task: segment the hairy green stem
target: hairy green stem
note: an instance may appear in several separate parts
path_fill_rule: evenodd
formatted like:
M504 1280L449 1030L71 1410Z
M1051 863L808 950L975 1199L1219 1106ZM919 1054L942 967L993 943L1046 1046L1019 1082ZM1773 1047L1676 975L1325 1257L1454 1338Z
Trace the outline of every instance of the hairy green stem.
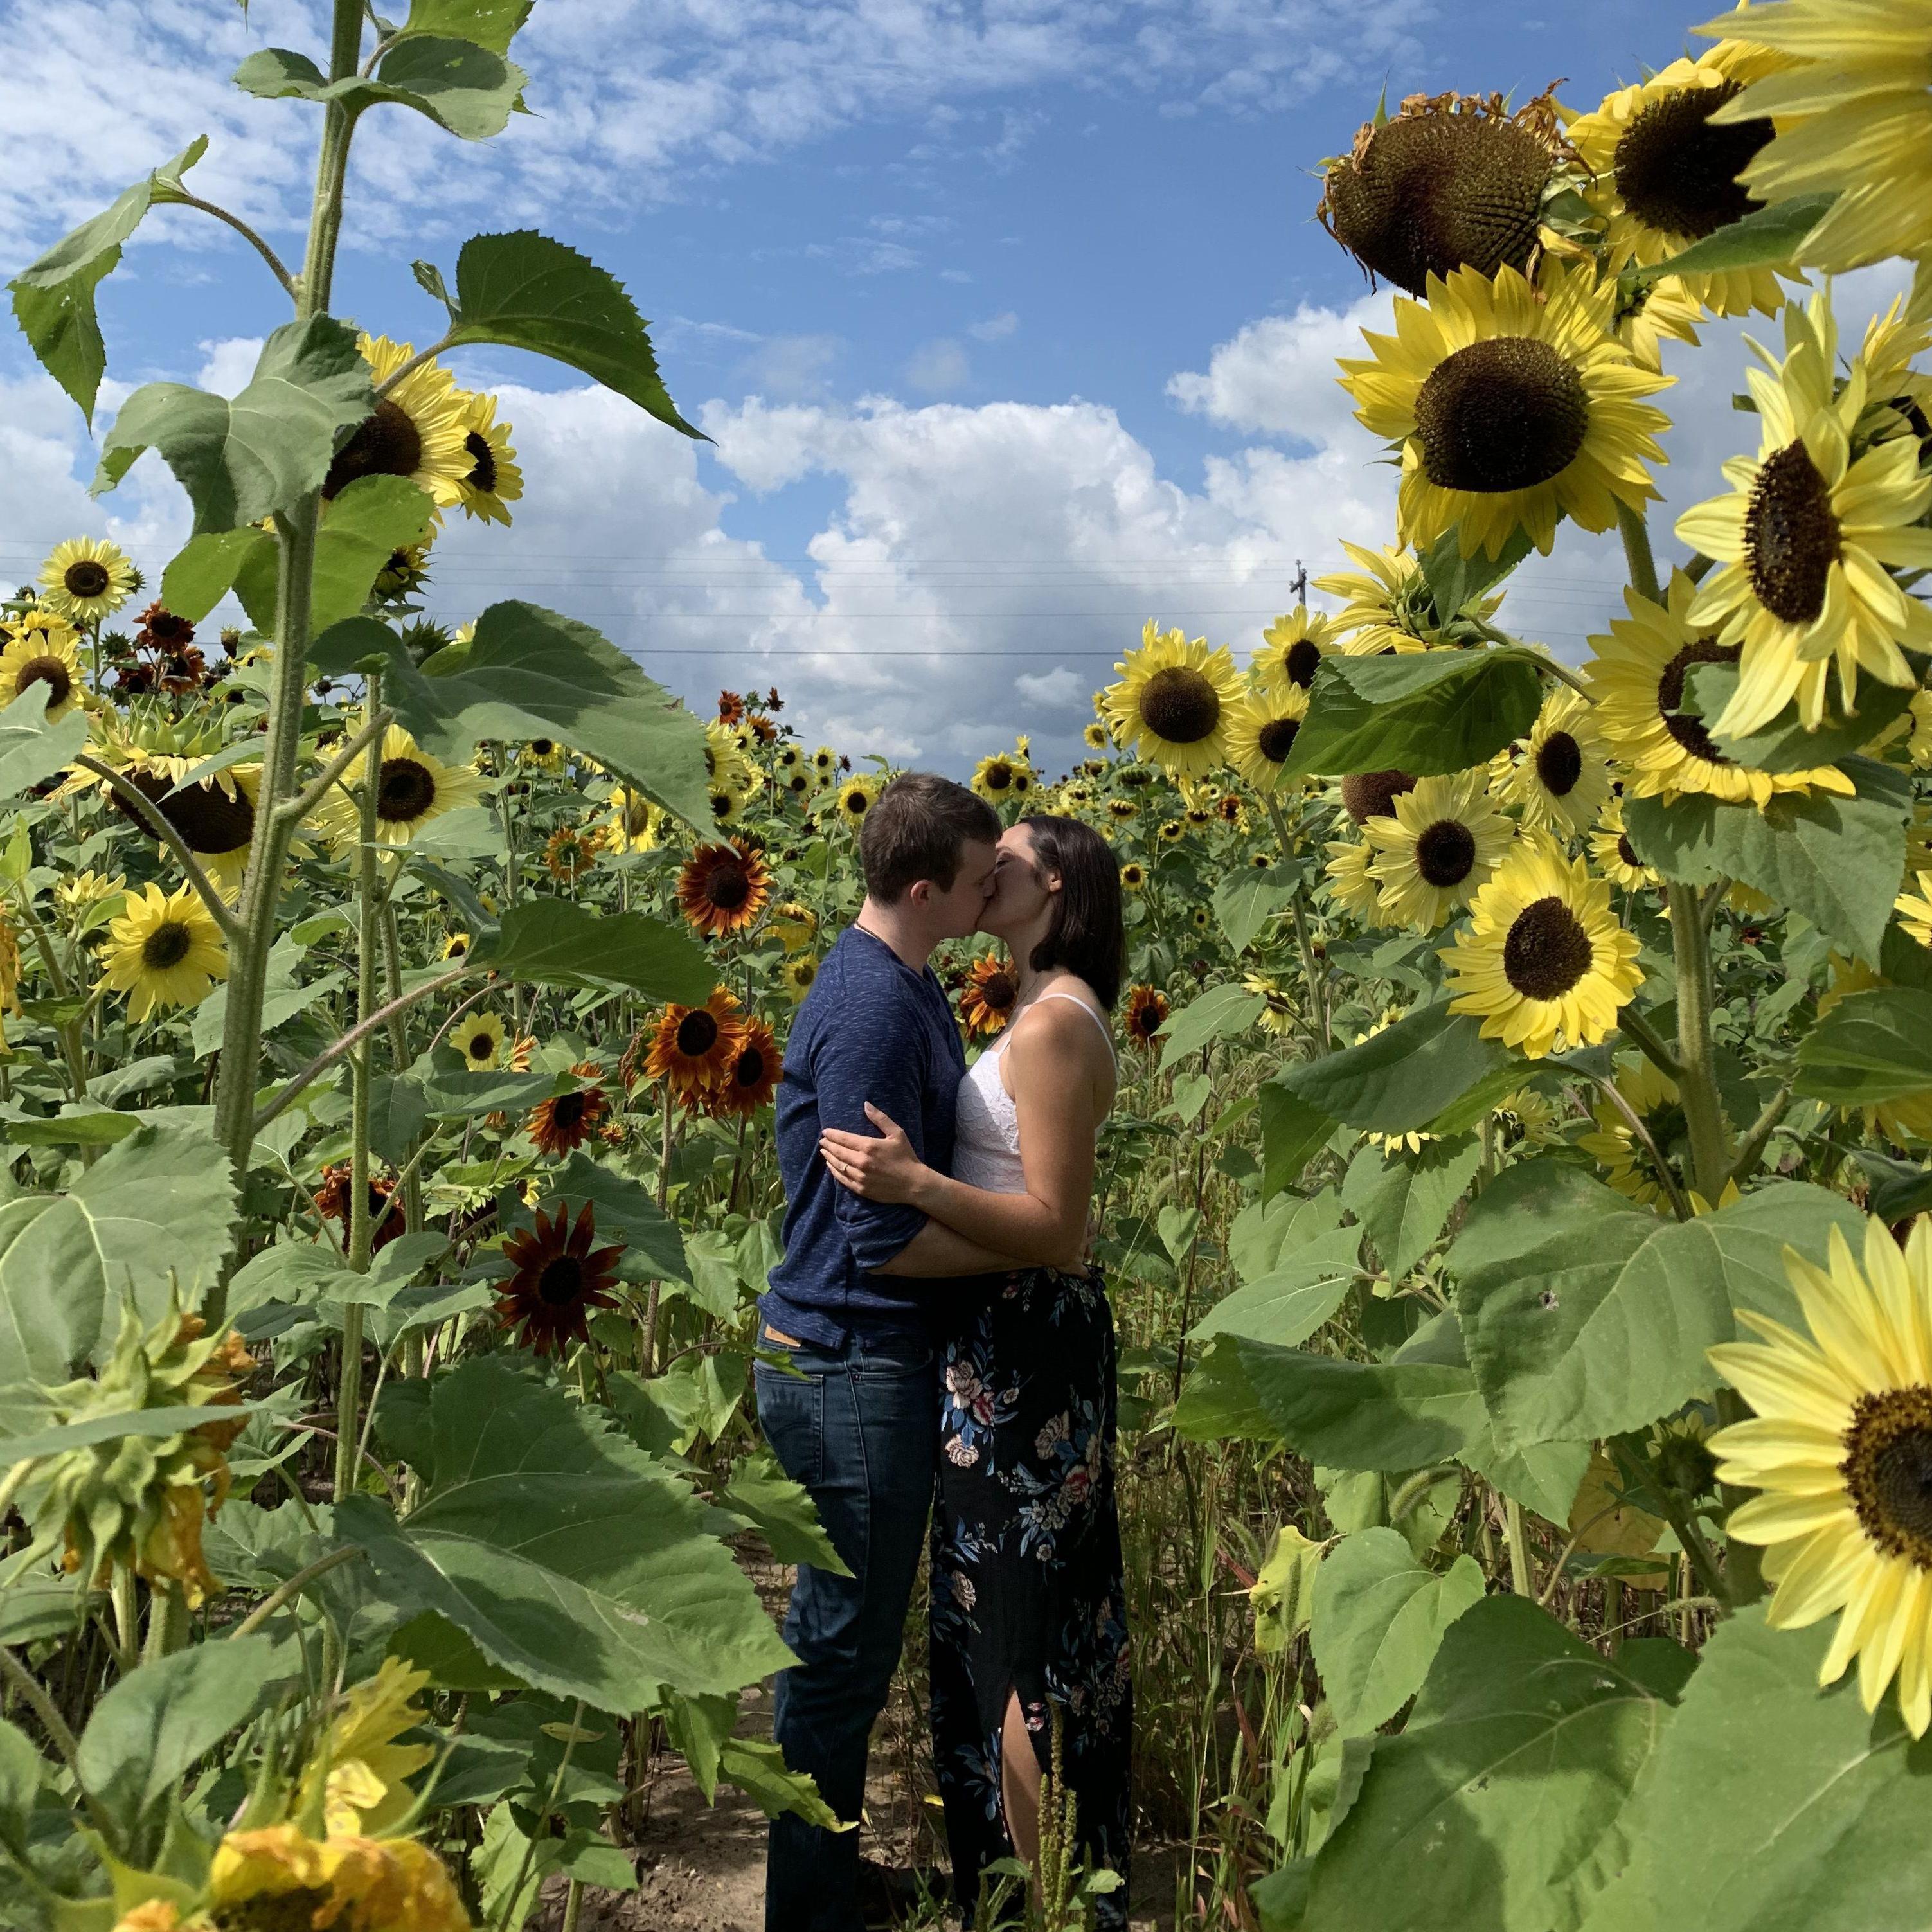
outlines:
M1512 1589L1516 1594L1532 1598L1535 1594L1529 1562L1521 1504L1513 1498L1504 1497L1505 1532L1510 1570Z
M1711 1207L1717 1206L1731 1168L1732 1151L1716 1078L1712 1033L1712 991L1710 952L1700 896L1695 888L1676 881L1665 882L1676 962L1678 1083L1690 1145L1694 1184Z
M236 1638L252 1635L276 1612L299 1595L309 1584L328 1572L365 1553L360 1545L346 1545L332 1551L302 1569L280 1585L228 1634Z
M34 943L57 1000L64 1000L71 997L71 984L61 966L45 926L33 906L31 886L25 881L14 904ZM80 1019L64 1022L55 1030L61 1041L69 1078L70 1098L76 1102L85 1097L87 1082L86 1054Z
M1646 518L1641 512L1620 502L1618 505L1618 525L1624 545L1632 589L1654 604L1662 604L1658 569Z
M184 190L158 192L154 197L158 203L192 207L229 226L256 250L292 302L300 301L296 282L270 244L249 224L229 210Z

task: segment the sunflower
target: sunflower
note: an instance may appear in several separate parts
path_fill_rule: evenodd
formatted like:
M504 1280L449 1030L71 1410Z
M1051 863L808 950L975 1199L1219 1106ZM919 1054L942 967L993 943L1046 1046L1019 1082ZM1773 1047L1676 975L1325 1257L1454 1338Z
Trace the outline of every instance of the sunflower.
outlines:
M1556 1051L1595 1044L1616 1028L1618 1010L1631 999L1642 978L1634 963L1640 946L1611 916L1607 883L1591 877L1582 860L1568 861L1546 840L1525 840L1474 896L1470 933L1440 951L1450 973L1451 1012L1480 1015L1482 1034L1536 1059Z
M406 1220L395 1196L396 1182L386 1177L371 1177L368 1183L367 1208L371 1229L371 1252L377 1251L406 1231ZM322 1185L311 1198L318 1214L339 1224L346 1241L351 1219L352 1163L345 1160L325 1165L322 1171Z
M70 910L83 912L106 899L124 896L127 883L124 875L117 874L110 878L96 874L91 868L56 883L54 890L57 902Z
M836 775L839 766L839 755L830 747L821 745L812 753L810 763L814 771L822 778L829 779Z
M1442 643L1462 641L1462 630L1453 628L1459 619L1487 623L1504 602L1502 592L1487 594L1468 600L1458 612L1437 612L1432 589L1418 557L1406 550L1389 548L1374 550L1343 540L1341 547L1358 567L1357 571L1330 573L1316 579L1316 588L1345 601L1333 620L1336 649L1349 656L1417 652Z
M350 1688L302 1774L295 1804L299 1812L318 1805L330 1835L384 1832L404 1822L415 1805L415 1794L405 1780L434 1761L438 1752L431 1744L399 1742L403 1735L424 1724L427 1714L415 1700L430 1681L429 1672L412 1669L397 1657L385 1657L375 1676Z
M125 554L110 541L81 537L58 544L44 564L38 578L46 604L74 622L96 622L112 614L127 602L140 584L140 574Z
M178 782L152 769L136 768L123 772L124 781L142 794L196 855L211 880L232 900L239 892L254 834L262 766L254 763L227 768L208 778L177 790ZM147 823L117 791L109 796L114 808L146 836L153 836Z
M653 850L659 844L664 815L662 808L629 787L619 785L613 788L609 802L609 815L604 829L604 850L613 855Z
M482 777L473 764L447 765L424 748L400 726L392 724L385 730L376 772L376 842L397 848L407 844L424 826L445 813L474 804L482 794ZM316 824L339 852L353 850L360 839L360 808L352 790L366 782L370 759L367 749L351 762L326 802L314 814Z
M457 931L451 933L446 939L442 949L441 957L446 960L466 958L472 944L471 935L466 932Z
M322 496L332 501L350 483L368 475L387 475L406 478L428 494L438 507L452 507L460 499L463 482L474 466L467 448L463 400L449 374L430 361L412 370L381 399L334 457L322 487ZM407 363L415 352L411 345L364 334L358 341L373 382L379 386Z
M1594 716L1611 752L1625 771L1629 794L1638 798L1704 794L1732 803L1748 801L1762 808L1777 794L1822 790L1850 796L1855 788L1833 766L1776 774L1736 764L1719 748L1705 720L1681 711L1688 673L1699 663L1736 664L1741 647L1720 643L1688 621L1697 588L1684 571L1676 570L1663 607L1626 590L1627 617L1612 620L1610 634L1590 637L1595 657L1583 668L1597 701Z
M1660 1155L1673 1166L1671 1177L1660 1176L1649 1148L1634 1133L1624 1114L1606 1099L1599 1100L1594 1108L1594 1131L1579 1136L1576 1144L1606 1169L1604 1179L1614 1190L1642 1204L1660 1205L1668 1196L1670 1180L1683 1167L1688 1145L1688 1130L1676 1084L1646 1058L1619 1060L1613 1068L1616 1090L1641 1120Z
M960 994L960 1016L970 1035L989 1038L1003 1030L1011 1018L1018 992L1017 981L1010 966L994 956L986 955L972 962Z
M561 742L551 738L541 738L528 741L518 750L518 763L524 767L553 774L560 773L565 767L568 751Z
M855 831L876 799L879 788L872 779L854 777L848 779L837 788L834 806L839 816Z
M1669 425L1664 412L1642 400L1668 386L1669 379L1641 370L1609 332L1614 288L1594 289L1587 270L1554 272L1543 296L1514 268L1504 268L1492 281L1466 268L1430 284L1427 306L1398 297L1394 336L1364 332L1372 356L1340 363L1360 420L1372 432L1402 443L1400 532L1406 541L1426 546L1455 527L1462 554L1498 556L1520 529L1546 555L1560 515L1594 532L1615 525L1621 506L1636 510L1657 494L1645 466L1665 460L1655 434Z
M710 1096L709 1111L718 1116L749 1118L770 1104L782 1070L782 1060L772 1028L761 1018L750 1016L746 1020L719 1082Z
M1133 801L1124 798L1115 797L1107 801L1106 809L1110 818L1118 823L1124 824L1138 818L1139 808Z
M1245 992L1259 996L1264 1004L1256 1023L1265 1031L1277 1036L1285 1036L1293 1033L1298 1010L1292 995L1273 977L1258 972L1245 974L1241 983Z
M1817 193L1838 196L1797 249L1800 262L1836 273L1898 255L1918 258L1932 250L1932 0L1864 0L1854 7L1838 0L1786 0L1751 8L1748 27L1752 39L1800 62L1796 71L1758 80L1717 117L1727 124L1773 118L1777 135L1755 154L1742 178L1752 194L1767 202ZM1712 37L1736 24L1731 15L1696 29Z
M1771 121L1760 116L1738 122L1720 113L1750 83L1791 64L1762 45L1728 38L1694 60L1679 58L1643 82L1613 92L1596 110L1570 122L1568 136L1594 179L1584 196L1606 224L1606 274L1613 277L1628 267L1650 268L1762 207L1739 178L1773 134ZM1775 272L1762 267L1683 277L1684 293L1720 316L1777 312L1785 299ZM1750 17L1754 32L1762 10L1753 8Z
M714 720L704 724L705 747L704 755L709 790L712 791L728 790L741 796L757 786L759 776L746 757L737 734L730 728Z
M511 425L496 421L496 399L489 394L459 394L465 452L470 465L458 484L460 505L466 517L511 524L507 505L520 499L523 491L522 475L509 440Z
M584 1144L601 1124L608 1110L608 1099L603 1086L593 1079L590 1084L540 1102L530 1110L524 1122L525 1131L540 1154L553 1156L568 1153ZM580 1067L572 1070L580 1076L587 1070Z
M1156 829L1156 838L1160 844L1169 844L1178 842L1185 836L1187 828L1180 820L1168 820L1162 822Z
M756 923L770 897L770 880L760 853L742 840L727 844L698 846L681 868L676 890L680 910L693 928L706 938L723 938L746 930Z
M1189 915L1190 921L1197 932L1205 932L1211 928L1212 916L1208 906L1197 904L1191 909Z
M449 1034L450 1044L463 1056L466 1068L476 1071L489 1070L498 1066L506 1036L506 1027L501 1018L493 1013L472 1013L466 1016Z
M392 550L374 579L374 595L380 601L399 602L409 598L422 589L429 580L429 545L426 543L402 545Z
M1304 604L1278 618L1263 630L1263 644L1250 659L1250 677L1272 700L1301 694L1305 715L1306 700L1322 657L1338 648L1339 625L1335 619L1322 614L1311 614Z
M545 844L543 863L553 878L561 883L574 885L593 868L603 842L601 828L564 826L553 832Z
M818 920L809 908L798 901L788 901L773 906L768 918L768 926L788 953L800 952L809 948L818 930Z
M1549 828L1562 838L1578 837L1594 820L1610 795L1611 780L1605 745L1593 716L1594 707L1591 701L1568 686L1558 686L1546 697L1520 760L1510 765L1498 788L1504 800L1517 806L1526 826Z
M656 1024L644 1065L648 1078L667 1079L676 1093L689 1101L717 1086L730 1063L743 1023L737 1000L725 988L716 987L704 1006L668 1006Z
M1674 276L1662 276L1633 285L1618 283L1617 300L1611 316L1611 332L1641 368L1655 374L1662 371L1662 344L1666 338L1695 347L1702 346L1697 328L1704 314L1700 304L1685 292L1684 280Z
M1032 789L1034 776L1024 753L993 754L979 760L970 781L971 790L988 802L998 806L1024 796Z
M1227 755L1235 771L1258 791L1273 793L1285 783L1282 770L1310 706L1309 693L1298 683L1284 679L1278 686L1268 687L1263 694L1242 700L1230 709L1226 734Z
M1137 984L1129 990L1123 1021L1126 1036L1151 1052L1154 1049L1158 1036L1169 1016L1170 1004L1165 994L1150 985Z
M1365 825L1370 818L1387 815L1393 811L1395 800L1416 787L1417 778L1399 770L1391 769L1370 772L1351 773L1342 778L1337 788L1340 801L1348 815L1358 825Z
M1379 884L1369 872L1376 854L1366 843L1353 840L1340 840L1328 843L1324 876L1331 897L1338 908L1366 924L1379 926L1383 922Z
M1932 1511L1926 1473L1932 1466L1932 1225L1918 1218L1901 1250L1884 1222L1874 1216L1866 1222L1862 1268L1840 1228L1829 1231L1827 1269L1814 1267L1787 1246L1783 1258L1809 1336L1743 1309L1736 1318L1761 1339L1709 1349L1708 1360L1745 1397L1755 1415L1711 1437L1719 1481L1761 1491L1730 1513L1727 1534L1768 1549L1764 1569L1776 1587L1766 1616L1771 1628L1802 1628L1840 1612L1819 1676L1821 1684L1834 1682L1857 1658L1862 1704L1871 1712L1896 1676L1900 1717L1916 1738L1932 1725Z
M818 976L819 962L815 956L807 952L795 955L784 960L779 968L779 982L790 1001L795 1005L802 1003Z
M110 923L102 986L130 994L129 1016L137 1022L170 1007L196 1006L208 994L214 982L227 977L229 961L220 931L196 890L185 884L170 895L152 881L137 895L128 894L122 913Z
M1932 950L1932 872L1921 871L1911 874L1910 890L1901 892L1894 902L1903 930L1919 946Z
M1912 527L1932 506L1932 474L1921 476L1915 439L1883 442L1852 460L1849 438L1863 410L1867 373L1856 360L1841 391L1835 388L1836 331L1828 298L1822 294L1807 308L1793 302L1785 309L1786 353L1775 378L1757 368L1747 372L1762 427L1759 454L1724 466L1732 490L1688 510L1676 523L1678 537L1721 564L1700 586L1686 614L1689 623L1743 648L1737 689L1713 731L1740 736L1768 724L1795 698L1807 728L1815 728L1826 715L1828 669L1835 658L1844 704L1851 710L1861 668L1891 686L1913 686L1917 679L1898 648L1932 651L1932 612L1901 588L1885 566L1932 566L1932 530Z
M1150 619L1144 628L1142 646L1114 665L1121 680L1103 694L1106 715L1117 740L1175 776L1198 778L1218 766L1225 757L1227 712L1243 696L1242 682L1226 646L1209 652L1204 638L1188 643L1178 628L1161 633Z
M1112 740L1106 726L1097 720L1088 723L1082 730L1082 742L1090 749L1103 752L1111 748Z
M0 710L9 706L34 684L46 686L46 716L50 723L65 716L82 702L84 688L76 632L64 616L46 607L39 605L2 627L8 640L0 652Z
M250 1927L334 1927L344 1932L470 1932L470 1922L455 1887L434 1851L413 1840L344 1834L311 1839L291 1822L229 1833L216 1848L208 1874L212 1924L241 1932Z
M1137 894L1142 891L1147 884L1148 874L1145 866L1138 860L1128 860L1120 867L1120 882L1124 890L1128 892Z
M1380 922L1432 930L1469 902L1508 853L1514 830L1486 790L1483 773L1478 770L1454 776L1426 776L1394 800L1392 814L1370 818L1364 829L1372 857L1367 867L1368 876L1378 883Z
M1624 824L1621 800L1613 797L1606 802L1589 842L1590 855L1598 870L1614 884L1628 891L1655 887L1660 883L1658 874L1642 860L1630 843Z

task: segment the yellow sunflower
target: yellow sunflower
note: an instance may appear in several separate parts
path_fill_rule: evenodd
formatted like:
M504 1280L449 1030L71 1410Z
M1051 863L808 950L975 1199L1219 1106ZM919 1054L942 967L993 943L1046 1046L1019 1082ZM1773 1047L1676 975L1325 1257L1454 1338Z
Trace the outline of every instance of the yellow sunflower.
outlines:
M512 426L496 421L496 399L489 394L459 394L464 446L471 466L458 484L461 506L467 517L511 524L508 505L521 497L524 479L509 439Z
M1498 788L1505 801L1518 807L1526 826L1548 828L1564 838L1577 837L1593 823L1610 795L1610 778L1604 740L1594 718L1594 706L1572 688L1558 684L1546 698L1520 758L1509 761Z
M1256 1022L1264 1030L1280 1038L1293 1034L1298 1010L1292 997L1275 978L1256 971L1244 974L1242 982L1244 989L1262 998L1264 1007Z
M152 881L138 894L128 894L122 914L110 922L108 941L103 951L103 987L129 994L129 1016L137 1022L167 1008L198 1005L217 981L227 977L229 961L220 932L197 892L185 884L170 895Z
M1579 1136L1576 1144L1605 1168L1604 1180L1612 1189L1641 1204L1664 1203L1669 1191L1648 1147L1636 1136L1623 1114L1606 1099L1600 1099L1593 1108L1594 1131ZM1616 1089L1640 1119L1663 1159L1682 1166L1688 1144L1688 1131L1676 1084L1646 1058L1619 1059L1612 1070Z
M1082 730L1082 742L1090 749L1103 752L1110 748L1112 743L1111 737L1105 725L1097 721L1088 723Z
M1912 874L1908 890L1901 892L1894 903L1904 930L1918 945L1932 950L1932 872L1922 870Z
M801 953L787 958L778 969L780 982L789 1000L795 1005L802 1001L817 977L819 962L816 956L809 953Z
M214 1924L232 1928L290 1924L340 1927L344 1932L470 1932L470 1921L452 1881L432 1850L412 1840L344 1834L312 1839L292 1823L229 1833L215 1849L209 1875L209 1898Z
M1209 651L1204 638L1188 642L1178 628L1161 633L1150 619L1144 627L1142 646L1115 664L1120 680L1103 694L1106 712L1117 741L1177 776L1200 778L1222 763L1226 754L1227 712L1243 696L1243 683L1226 646Z
M1787 1246L1784 1262L1809 1335L1742 1309L1737 1320L1760 1339L1714 1347L1708 1358L1750 1404L1754 1416L1711 1437L1720 1480L1760 1491L1729 1514L1728 1535L1768 1549L1764 1570L1776 1586L1766 1617L1772 1628L1804 1628L1838 1612L1838 1625L1820 1671L1820 1684L1836 1682L1856 1658L1862 1705L1873 1712L1895 1677L1901 1718L1916 1738L1932 1726L1932 1504L1925 1475L1932 1466L1932 1222L1916 1220L1902 1251L1882 1220L1867 1221L1862 1267L1840 1228L1829 1231L1827 1269L1816 1268Z
M1487 594L1467 603L1460 613L1437 613L1430 584L1417 556L1404 550L1386 547L1378 550L1343 541L1341 546L1358 568L1355 571L1331 573L1316 579L1316 588L1343 600L1343 607L1332 621L1338 649L1350 656L1415 652L1445 640L1446 626L1459 615L1484 623L1493 617L1503 601L1502 592Z
M1590 855L1598 872L1626 891L1655 887L1659 883L1658 874L1642 862L1630 842L1624 824L1621 799L1612 797L1606 802L1597 826L1589 837Z
M1706 794L1732 803L1748 800L1761 808L1776 794L1817 790L1852 796L1852 782L1833 766L1775 774L1738 764L1720 750L1705 719L1681 712L1688 670L1701 663L1736 664L1741 647L1720 643L1688 621L1697 588L1682 571L1673 572L1664 607L1626 590L1627 618L1612 619L1610 634L1588 639L1596 656L1583 668L1597 701L1594 718L1612 754L1627 773L1629 795L1639 797Z
M197 783L177 790L179 781L151 768L136 767L122 772L123 778L149 801L196 857L209 879L231 900L239 894L254 830L262 769L259 763L230 766ZM146 836L153 836L146 823L118 794L110 793L110 802L117 812Z
M449 1044L464 1057L465 1065L470 1070L484 1071L496 1068L500 1064L506 1033L503 1021L495 1013L472 1013L466 1016L449 1034Z
M1381 904L1381 885L1369 871L1376 854L1367 843L1342 839L1329 843L1324 875L1333 902L1340 909L1364 923L1378 926L1385 922Z
M880 788L875 780L868 778L852 777L838 786L833 806L838 816L855 832L875 801Z
M1932 347L1932 265L1918 263L1910 292L1895 297L1885 313L1870 320L1860 352L1868 371L1868 407L1858 434L1874 441L1903 434L1916 439L1923 454L1932 436L1932 376L1915 367L1917 359Z
M1615 288L1596 289L1587 270L1553 272L1542 295L1515 269L1504 268L1492 282L1469 268L1430 282L1427 304L1397 297L1395 335L1364 333L1372 356L1340 362L1364 425L1402 446L1399 525L1403 540L1424 547L1456 528L1462 555L1498 555L1520 529L1546 554L1563 514L1591 532L1612 527L1621 505L1635 510L1658 495L1645 465L1665 460L1655 435L1669 425L1664 412L1644 400L1670 380L1640 368L1610 332Z
M384 733L376 772L376 841L394 848L406 844L425 824L449 812L476 803L482 795L482 778L473 764L447 765L424 748L401 727L391 724ZM353 850L360 838L360 810L353 791L366 781L370 761L367 750L352 760L327 800L314 813L316 824L339 852Z
M1566 132L1594 178L1584 196L1606 223L1608 274L1664 262L1762 206L1738 178L1773 134L1771 122L1760 116L1737 122L1720 114L1749 84L1790 66L1790 60L1750 41L1727 38L1694 60L1679 58L1643 82L1611 92L1595 112L1574 118ZM1760 267L1682 278L1684 294L1718 314L1775 314L1785 299L1775 272ZM1754 7L1749 15L1754 29L1763 10Z
M296 1810L305 1813L320 1802L326 1831L332 1836L384 1832L402 1822L413 1808L416 1796L405 1780L434 1762L438 1753L431 1744L398 1742L403 1734L424 1724L426 1713L414 1700L429 1682L428 1672L412 1669L394 1656L386 1658L374 1677L350 1687L302 1774L297 1792Z
M1469 902L1506 856L1514 836L1514 828L1489 795L1481 770L1455 776L1424 777L1412 789L1394 799L1392 814L1371 818L1364 828L1372 856L1366 872L1378 886L1378 906L1382 923L1432 931Z
M1018 799L1031 789L1032 774L1024 758L1016 754L994 753L980 760L974 769L970 787L981 798L997 806Z
M449 374L431 361L414 369L386 394L335 454L322 487L322 496L331 500L351 482L368 475L388 475L406 478L424 490L439 507L452 507L460 499L462 483L474 465L467 448L463 401ZM379 386L408 362L415 352L411 345L364 334L358 343L374 382Z
M1898 647L1932 651L1932 612L1900 586L1886 566L1932 567L1932 530L1916 526L1932 504L1932 474L1920 475L1916 439L1885 441L1852 460L1849 438L1864 409L1868 376L1856 360L1840 391L1835 382L1836 331L1828 298L1822 294L1807 308L1793 302L1785 309L1786 353L1775 377L1757 368L1747 373L1762 425L1759 455L1725 464L1730 492L1694 507L1677 520L1678 538L1720 562L1690 604L1688 622L1743 649L1737 690L1714 731L1742 736L1770 723L1794 698L1806 725L1814 729L1826 716L1828 672L1835 660L1844 704L1852 708L1860 668L1892 686L1912 686L1917 678Z
M1763 202L1826 192L1838 196L1798 248L1799 262L1836 273L1898 255L1917 258L1932 251L1932 0L1783 0L1750 10L1751 38L1797 62L1796 70L1757 80L1718 116L1723 124L1772 118L1778 131L1744 170L1743 184ZM1696 28L1712 37L1736 27L1732 14Z
M610 797L608 815L604 824L604 851L614 855L655 850L660 842L664 814L660 808L632 788L620 784L614 788Z
M0 628L8 639L0 653L0 710L11 704L34 684L43 685L46 690L46 718L50 722L64 716L82 701L85 692L77 634L64 615L40 605Z
M1662 371L1662 343L1666 338L1696 347L1702 345L1697 328L1704 313L1699 303L1686 292L1682 280L1673 276L1664 276L1633 286L1618 285L1618 298L1611 316L1611 332L1641 368L1656 374Z
M38 577L46 604L74 622L92 622L111 615L128 602L140 584L140 574L129 558L116 545L106 540L81 537L58 544L44 563Z
M1282 767L1291 752L1310 702L1307 692L1298 684L1285 681L1232 705L1228 714L1226 743L1228 759L1234 770L1258 790L1272 794L1284 784Z
M1146 867L1138 860L1128 860L1120 867L1120 880L1123 889L1130 893L1138 894L1145 889L1148 876Z
M1590 876L1582 860L1570 861L1545 839L1523 840L1474 898L1470 932L1440 952L1450 975L1451 1011L1480 1015L1482 1033L1533 1058L1600 1041L1616 1028L1618 1010L1632 998L1642 977L1635 964L1640 941L1618 924L1610 910L1608 884Z
M1312 612L1304 604L1264 628L1262 646L1254 653L1250 665L1250 680L1270 699L1286 698L1291 692L1304 694L1304 707L1322 657L1340 647L1338 620L1325 614Z

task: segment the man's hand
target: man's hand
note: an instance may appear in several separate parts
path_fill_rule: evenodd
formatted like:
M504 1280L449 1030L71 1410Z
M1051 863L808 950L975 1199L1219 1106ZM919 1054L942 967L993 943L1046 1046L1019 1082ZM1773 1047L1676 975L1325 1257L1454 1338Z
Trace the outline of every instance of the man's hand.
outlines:
M833 1128L822 1130L819 1150L829 1172L839 1184L863 1198L885 1204L914 1203L920 1180L927 1172L904 1132L890 1117L868 1102L864 1106L867 1118L880 1130L878 1137L863 1136Z

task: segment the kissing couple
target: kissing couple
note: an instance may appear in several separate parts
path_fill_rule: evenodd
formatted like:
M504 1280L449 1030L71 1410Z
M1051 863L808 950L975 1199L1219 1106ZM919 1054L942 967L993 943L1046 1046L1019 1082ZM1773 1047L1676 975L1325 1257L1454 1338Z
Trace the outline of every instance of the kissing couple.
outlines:
M783 1631L800 1662L778 1676L774 1735L792 1769L809 1773L840 1820L860 1818L869 1738L899 1659L920 1546L930 1522L930 1720L957 1910L970 1924L986 1866L1013 1856L1037 1864L1042 1780L1058 1748L1083 1868L1120 1875L1099 1907L1105 1932L1124 1928L1130 1826L1130 1671L1115 1484L1115 1335L1103 1278L1086 1262L1097 1136L1116 1095L1110 1021L1123 970L1124 930L1117 861L1094 829L1066 817L1034 816L1005 829L991 807L950 779L914 772L888 784L860 825L864 904L825 958L788 1040L776 1112L786 1250L759 1305L760 1346L788 1355L792 1374L760 1362L755 1379L760 1424L781 1465L807 1490L849 1576L800 1566ZM832 1832L786 1815L772 1825L767 1863L766 1932L861 1932L886 1901L862 1896L856 1832ZM928 962L938 945L980 931L1006 943L1018 987L1008 1026L968 1070L953 1011ZM870 1891L884 1895L893 1875L867 1864Z

